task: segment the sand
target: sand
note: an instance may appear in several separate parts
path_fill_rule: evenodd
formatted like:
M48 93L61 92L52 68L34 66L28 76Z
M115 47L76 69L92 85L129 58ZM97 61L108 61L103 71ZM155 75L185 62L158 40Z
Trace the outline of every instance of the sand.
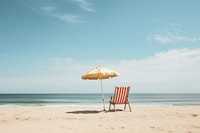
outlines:
M136 107L132 106L132 113L127 109L126 111L108 112L101 112L101 107L93 107L89 106L79 107L37 107L31 106L25 107L21 107L0 107L0 133L101 133L165 133L200 133L200 106L174 106L152 107L153 106L145 107Z

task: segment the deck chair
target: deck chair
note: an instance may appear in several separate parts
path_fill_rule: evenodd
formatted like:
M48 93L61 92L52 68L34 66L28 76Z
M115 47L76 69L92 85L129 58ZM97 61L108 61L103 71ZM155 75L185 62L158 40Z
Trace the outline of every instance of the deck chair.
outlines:
M132 111L131 108L130 104L128 100L129 90L130 92L130 86L126 87L115 87L115 89L114 96L112 96L110 97L109 112L112 104L114 107L115 112L116 110L116 109L115 105L118 104L125 104L124 107L124 111L126 108L127 103L129 106L130 111Z

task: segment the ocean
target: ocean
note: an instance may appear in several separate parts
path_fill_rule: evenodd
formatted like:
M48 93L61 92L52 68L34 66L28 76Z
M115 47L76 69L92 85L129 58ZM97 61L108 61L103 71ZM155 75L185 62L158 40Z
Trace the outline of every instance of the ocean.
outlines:
M87 93L89 94L83 93L79 94L73 93L75 94L0 94L0 106L86 106L84 105L91 106L102 106L102 95L99 93ZM200 105L200 93L131 93L129 96L129 100L132 106L174 106L195 105ZM104 94L106 107L109 103L109 97L113 95L114 94L109 93L105 93L107 94Z

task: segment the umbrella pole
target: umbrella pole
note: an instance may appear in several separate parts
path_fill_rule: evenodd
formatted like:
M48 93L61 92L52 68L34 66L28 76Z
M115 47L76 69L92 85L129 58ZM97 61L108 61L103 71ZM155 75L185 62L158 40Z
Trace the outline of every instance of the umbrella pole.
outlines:
M102 111L106 111L105 108L105 104L103 92L102 82L101 78L100 80L101 85L102 95L103 106L104 110Z

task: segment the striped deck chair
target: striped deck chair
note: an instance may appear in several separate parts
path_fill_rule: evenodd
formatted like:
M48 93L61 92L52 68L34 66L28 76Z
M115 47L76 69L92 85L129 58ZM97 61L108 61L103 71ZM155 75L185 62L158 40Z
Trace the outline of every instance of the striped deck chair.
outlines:
M109 112L112 104L114 107L115 112L116 110L115 105L118 104L125 104L124 109L125 111L126 107L126 104L130 105L129 106L130 111L131 111L131 107L129 102L128 99L129 92L130 90L130 86L126 87L115 87L115 89L114 96L112 96L110 97Z

